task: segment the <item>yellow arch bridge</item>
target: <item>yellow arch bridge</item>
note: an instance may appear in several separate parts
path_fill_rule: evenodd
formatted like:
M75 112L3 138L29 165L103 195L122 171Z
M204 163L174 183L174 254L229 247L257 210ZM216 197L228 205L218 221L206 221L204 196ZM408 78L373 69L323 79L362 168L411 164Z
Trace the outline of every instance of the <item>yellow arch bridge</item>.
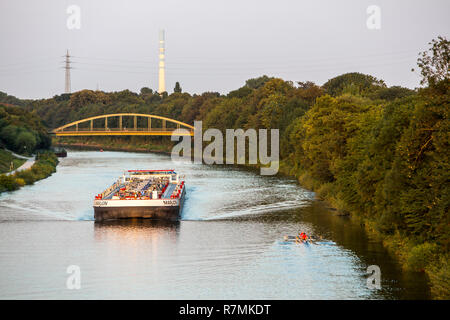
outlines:
M50 132L57 136L101 136L114 135L118 136L135 135L158 136L170 136L176 129L186 129L175 133L177 135L194 135L194 127L185 123L172 119L160 116L146 114L128 113L121 113L117 114L112 114L96 116L76 121L57 128Z

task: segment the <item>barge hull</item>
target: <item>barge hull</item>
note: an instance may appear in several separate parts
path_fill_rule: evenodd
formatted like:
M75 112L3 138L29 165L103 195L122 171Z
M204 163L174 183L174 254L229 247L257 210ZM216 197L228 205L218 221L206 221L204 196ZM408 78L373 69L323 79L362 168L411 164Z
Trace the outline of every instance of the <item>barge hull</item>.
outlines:
M179 206L163 207L158 207L154 206L150 207L122 206L124 207L94 207L94 213L95 221L100 221L117 219L132 218L154 219L175 221L179 219L181 210Z
M174 200L176 199L149 200L145 201L137 200L129 200L136 205L121 205L127 202L119 200L120 205L114 206L108 206L108 201L96 201L96 205L94 205L94 215L95 221L113 220L117 219L136 218L161 220L176 221L180 219L180 215L182 210L185 198L185 190L183 189L180 199ZM172 202L177 205L146 205L150 201L154 203L158 201L163 204L167 201ZM144 205L137 205L142 202Z

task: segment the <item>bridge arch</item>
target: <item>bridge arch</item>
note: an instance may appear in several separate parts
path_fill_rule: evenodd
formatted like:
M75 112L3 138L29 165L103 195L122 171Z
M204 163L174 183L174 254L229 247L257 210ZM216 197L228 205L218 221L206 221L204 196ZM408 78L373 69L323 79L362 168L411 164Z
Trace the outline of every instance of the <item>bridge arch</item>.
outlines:
M177 132L176 135L193 135L194 131L194 127L190 125L180 121L161 116L147 114L131 113L117 113L113 114L99 115L75 121L59 127L51 131L51 133L57 136L78 136L101 135L145 135L164 136L171 135L177 129L187 129L182 132ZM131 128L126 128L122 126L123 117L134 117L134 126ZM108 119L119 117L119 126L115 128L108 127ZM148 119L147 123L147 127L138 127L137 122L137 117L143 117ZM104 127L100 128L94 128L94 121L99 119L105 119ZM162 124L161 127L153 127L151 120L153 119L160 119ZM89 128L80 128L79 124L90 122ZM176 124L176 128L170 128L166 127L166 123L171 123Z

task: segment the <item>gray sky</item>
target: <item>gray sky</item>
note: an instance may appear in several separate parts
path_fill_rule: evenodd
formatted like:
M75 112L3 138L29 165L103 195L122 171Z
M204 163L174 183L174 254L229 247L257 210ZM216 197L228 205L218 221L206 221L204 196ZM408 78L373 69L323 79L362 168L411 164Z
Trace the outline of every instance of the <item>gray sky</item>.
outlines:
M354 71L367 73L383 79L390 85L399 85L413 88L419 85L419 74L410 71L415 65L418 52L426 49L429 41L441 34L449 39L450 23L450 0L369 0L316 0L312 1L294 0L162 0L158 1L130 0L0 0L0 90L21 98L46 98L64 92L63 56L67 48L73 57L72 91L99 88L106 91L129 89L138 92L143 85L157 90L158 30L164 27L166 34L166 66L167 90L172 93L175 82L179 81L184 91L195 93L214 91L224 93L242 86L247 79L265 74L293 81L313 81L320 84L337 75ZM378 5L381 9L381 30L369 30L365 24L369 16L365 11L369 5ZM67 7L74 4L81 8L81 29L67 29Z

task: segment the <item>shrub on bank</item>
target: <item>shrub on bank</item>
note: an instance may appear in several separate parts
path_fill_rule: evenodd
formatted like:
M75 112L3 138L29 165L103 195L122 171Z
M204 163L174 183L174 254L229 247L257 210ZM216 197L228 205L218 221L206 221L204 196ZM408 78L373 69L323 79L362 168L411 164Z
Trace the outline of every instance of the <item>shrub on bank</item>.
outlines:
M427 268L430 279L431 285L431 291L434 297L438 299L442 299L449 300L450 298L450 255L447 254L440 257L440 259L433 262Z
M30 169L26 170L19 171L12 175L0 175L0 193L6 191L12 191L16 190L22 186L32 184L36 181L41 180L49 176L56 171L56 167L59 161L54 153L50 152L44 152L36 154L36 161Z
M7 191L13 191L17 189L18 189L19 186L14 176L2 174L1 176L0 174L0 192Z
M23 179L19 178L18 179L17 177L16 182L20 188L21 187L25 185L26 185L26 183Z

